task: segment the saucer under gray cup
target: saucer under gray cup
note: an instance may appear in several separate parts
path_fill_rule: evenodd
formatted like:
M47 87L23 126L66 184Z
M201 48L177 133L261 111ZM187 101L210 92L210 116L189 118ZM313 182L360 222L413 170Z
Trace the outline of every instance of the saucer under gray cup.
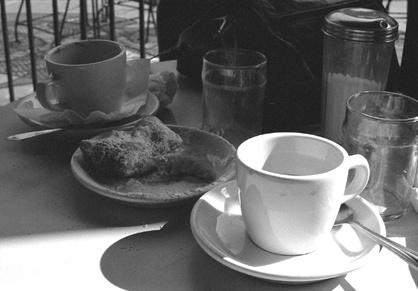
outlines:
M343 146L349 154L361 154L367 159L370 167L370 179L361 196L376 206L384 221L391 221L402 217L407 213L411 200L411 195L415 190L414 186L416 182L418 151L418 101L402 94L380 91L370 91L356 94L350 97L347 102L346 116L343 127Z

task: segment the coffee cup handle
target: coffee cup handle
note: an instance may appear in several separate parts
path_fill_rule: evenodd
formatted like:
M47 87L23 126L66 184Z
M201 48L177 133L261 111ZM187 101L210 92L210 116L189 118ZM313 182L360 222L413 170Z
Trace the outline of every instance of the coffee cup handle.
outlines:
M37 81L36 88L36 92L37 98L40 103L43 107L52 111L62 111L65 109L59 102L55 103L52 103L52 100L56 100L59 99L55 96L54 91L54 87L59 85L60 81L61 80L54 80L54 79L51 74L50 76L49 76L45 79L38 82Z
M346 187L345 193L342 203L344 203L353 198L362 192L367 185L370 174L369 164L365 158L362 155L356 154L348 157L348 168L354 170L354 175Z

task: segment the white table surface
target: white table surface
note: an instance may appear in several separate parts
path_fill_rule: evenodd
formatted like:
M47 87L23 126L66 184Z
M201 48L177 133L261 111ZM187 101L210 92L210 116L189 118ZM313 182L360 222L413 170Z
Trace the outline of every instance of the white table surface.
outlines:
M0 109L0 290L347 290L418 290L418 273L401 260L385 249L365 266L344 276L308 285L289 285L266 282L237 272L220 264L204 252L195 241L190 230L189 217L193 204L164 209L145 209L126 206L94 193L83 186L73 177L70 167L71 156L78 146L78 141L90 135L76 132L61 132L18 142L6 140L7 136L32 130L23 123L12 109L17 103L13 103ZM201 99L199 88L182 79L179 83L179 90L169 110L163 110L158 116L166 122L199 127L201 118ZM418 216L412 209L406 218L387 225L388 237L418 251ZM175 62L153 64L153 70L175 69ZM144 233L144 224L157 230ZM169 221L160 231L160 223Z

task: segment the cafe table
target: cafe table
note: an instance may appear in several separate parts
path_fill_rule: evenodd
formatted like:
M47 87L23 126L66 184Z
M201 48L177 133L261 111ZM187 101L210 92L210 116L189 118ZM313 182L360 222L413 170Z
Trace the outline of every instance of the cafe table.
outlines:
M0 290L230 290L416 290L418 285L418 272L384 248L364 266L345 275L311 284L286 284L262 280L231 269L215 260L204 251L195 240L190 227L190 215L195 201L180 206L161 208L141 208L123 204L89 190L77 181L70 168L70 160L81 139L88 137L93 133L67 130L20 141L7 140L8 136L31 130L13 110L19 100L0 108ZM201 119L201 87L178 74L178 89L172 103L156 115L166 123L199 127ZM412 208L406 217L398 221L386 224L387 236L400 243L418 251L418 216ZM176 62L152 63L152 71L175 70Z

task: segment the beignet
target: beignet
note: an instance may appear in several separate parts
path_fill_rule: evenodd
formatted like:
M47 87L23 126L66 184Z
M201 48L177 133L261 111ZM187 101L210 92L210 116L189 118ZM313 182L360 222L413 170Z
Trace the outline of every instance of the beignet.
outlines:
M158 167L161 163L165 163L171 155L175 155L183 141L180 136L170 129L157 118L152 116L142 118L132 130L118 130L111 131L105 138L98 140L84 140L80 142L80 148L87 163L101 172L110 175L114 175L122 177L130 177L144 174Z

